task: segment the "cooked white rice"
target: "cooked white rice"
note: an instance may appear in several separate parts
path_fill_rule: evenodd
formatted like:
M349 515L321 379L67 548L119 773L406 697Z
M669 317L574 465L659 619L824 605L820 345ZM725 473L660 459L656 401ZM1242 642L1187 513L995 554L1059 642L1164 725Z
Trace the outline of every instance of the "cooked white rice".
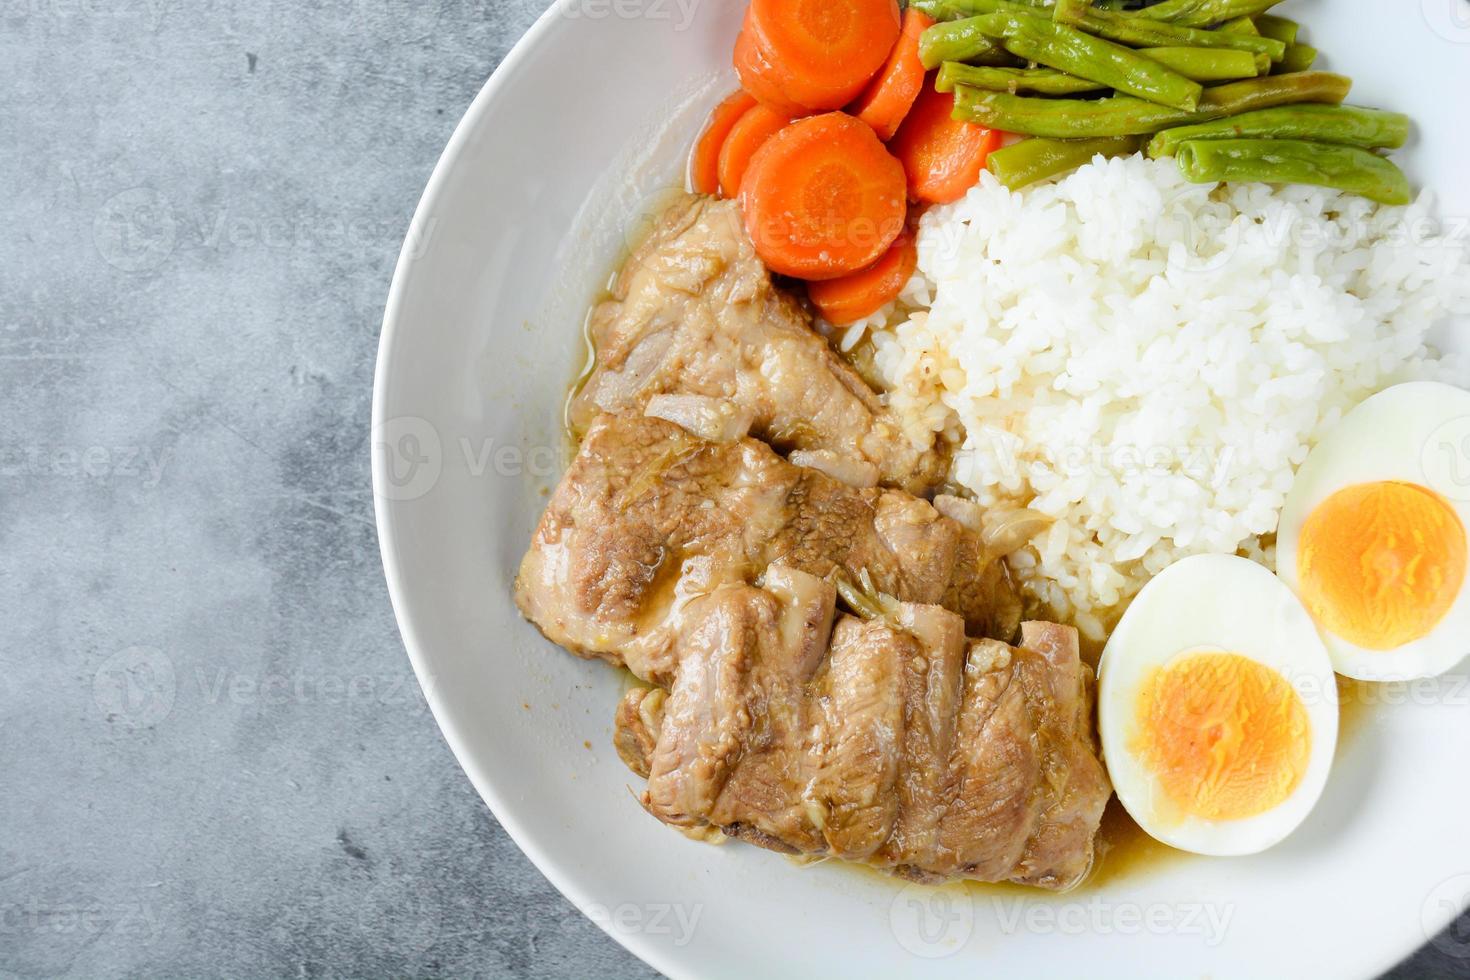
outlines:
M919 446L943 431L960 440L952 477L985 505L1023 504L1056 519L1050 531L1012 561L1027 588L1094 638L1148 578L1187 554L1244 552L1265 559L1260 538L1273 533L1294 473L1321 432L1361 399L1400 380L1453 378L1460 368L1426 346L1430 329L1453 313L1470 312L1470 261L1464 236L1443 234L1431 220L1430 202L1392 209L1311 187L1190 185L1173 162L1137 157L1093 163L1061 181L1012 194L987 175L962 202L929 211L919 232L920 270L898 305L835 338L849 348L870 330L889 399Z

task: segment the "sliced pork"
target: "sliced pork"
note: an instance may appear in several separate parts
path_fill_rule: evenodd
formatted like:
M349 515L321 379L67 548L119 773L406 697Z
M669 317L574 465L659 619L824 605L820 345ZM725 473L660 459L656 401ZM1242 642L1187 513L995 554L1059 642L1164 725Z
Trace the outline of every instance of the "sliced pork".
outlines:
M841 615L829 633L820 618L830 610L831 594L813 577L784 568L762 587L727 585L691 607L679 674L666 700L650 688L631 691L618 713L616 743L640 746L633 768L649 776L643 804L656 817L687 830L712 828L774 850L866 862L912 880L935 882L959 878L1063 889L1077 883L1091 867L1095 837L1111 790L1092 737L1090 671L1079 658L1075 631L1050 624L1025 624L1020 647L965 639L962 619L935 606L900 604L886 618L867 620Z
M776 564L831 581L846 580L906 602L943 605L960 613L971 635L1011 639L1019 622L1021 606L1000 556L986 552L980 534L903 491L852 487L812 469L791 464L757 441L709 442L661 419L603 415L593 424L538 527L516 583L516 600L523 613L551 640L580 655L603 658L663 687L672 686L689 605L727 585L751 583Z
M656 414L708 438L755 435L783 453L797 451L807 463L858 486L887 485L922 493L942 482L945 464L937 453L913 446L875 393L811 326L811 320L797 302L775 286L746 235L737 202L690 197L672 207L620 272L612 298L594 311L590 327L597 354L595 369L572 404L573 425L586 430L599 413Z

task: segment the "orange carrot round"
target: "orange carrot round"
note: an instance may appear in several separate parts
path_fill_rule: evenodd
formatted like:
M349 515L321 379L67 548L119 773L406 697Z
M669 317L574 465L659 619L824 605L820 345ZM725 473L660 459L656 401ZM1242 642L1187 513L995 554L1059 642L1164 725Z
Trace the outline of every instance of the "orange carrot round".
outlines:
M690 185L696 193L712 195L719 191L719 158L720 152L733 128L749 110L757 105L756 99L742 90L729 96L714 109L707 125L692 153L690 163Z
M855 99L883 66L900 35L901 21L897 0L752 0L748 12L747 32L772 69L771 78L787 100L812 111L839 109Z
M765 106L773 111L793 117L803 114L803 109L788 98L781 89L775 78L776 69L758 45L750 26L750 15L748 10L744 27L737 38L734 50L734 64L743 89Z
M718 158L718 186L723 197L732 198L738 195L743 177L753 157L766 141L788 125L789 118L761 105L756 105L739 119L729 133Z
M1004 134L952 118L954 94L936 92L930 79L888 147L902 163L907 174L909 195L912 200L938 204L950 203L964 196L978 181L990 153L998 147Z
M902 34L893 49L885 66L853 104L847 110L870 125L884 142L891 140L924 87L925 71L919 55L920 35L936 21L915 8L909 7L903 15Z
M752 160L742 183L740 196L747 230L761 259L775 272L816 281L841 277L865 268L877 261L903 230L906 212L904 170L865 123L844 113L830 113L793 122L765 143Z
M897 298L916 270L918 258L916 242L912 233L906 228L878 261L868 268L842 278L810 283L808 287L809 298L824 320L836 326L845 326L877 312Z

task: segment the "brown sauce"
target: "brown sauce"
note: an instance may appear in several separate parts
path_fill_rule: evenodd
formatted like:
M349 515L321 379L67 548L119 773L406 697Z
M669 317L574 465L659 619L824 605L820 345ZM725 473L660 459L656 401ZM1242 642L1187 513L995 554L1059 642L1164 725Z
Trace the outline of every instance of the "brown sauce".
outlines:
M610 263L608 274L603 285L589 300L581 331L584 355L581 367L569 384L563 404L562 418L565 455L564 464L568 464L575 454L584 434L574 425L571 412L574 400L583 389L595 369L597 353L592 330L593 318L598 308L605 302L613 299L617 281L623 268L636 250L652 235L657 219L682 196L689 192L685 186L672 186L645 201L645 220L627 232L624 238L624 245Z
M584 434L575 423L573 417L574 403L590 379L596 367L597 353L592 330L593 318L598 307L612 296L610 283L592 303L583 319L581 336L584 353L582 366L570 384L564 398L562 411L563 461L564 470L575 455Z
M1129 817L1115 796L1109 803L1103 818L1094 865L1087 878L1072 890L1062 893L1007 882L993 883L966 881L956 883L949 887L961 887L972 896L1001 897L1043 901L1053 897L1087 895L1194 860L1208 860L1170 847L1151 838ZM896 890L905 887L905 882L878 869L866 865L838 862L839 866ZM802 864L812 862L793 859Z
M1146 876L1191 860L1202 860L1199 856L1175 849L1152 838L1133 820L1115 796L1109 802L1104 814L1100 830L1097 853L1091 874L1079 888L1083 892L1103 889Z

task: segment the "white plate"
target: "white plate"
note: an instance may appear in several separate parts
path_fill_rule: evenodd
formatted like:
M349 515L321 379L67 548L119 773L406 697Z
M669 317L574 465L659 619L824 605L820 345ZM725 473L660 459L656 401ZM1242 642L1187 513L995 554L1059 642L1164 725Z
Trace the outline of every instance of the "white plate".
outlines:
M735 84L727 60L744 4L726 0L574 0L557 4L513 51L473 104L434 173L397 272L382 337L374 411L374 479L388 581L407 649L445 736L477 789L515 840L568 898L649 964L674 977L815 976L1371 976L1412 952L1465 906L1470 888L1470 784L1463 751L1470 737L1470 688L1446 684L1416 698L1430 703L1381 706L1345 746L1320 807L1288 843L1255 859L1179 861L1070 897L909 888L837 866L798 867L749 846L712 847L689 842L642 812L628 787L636 782L610 748L611 714L622 684L615 672L557 651L518 617L510 598L511 580L562 461L559 416L564 391L583 357L579 328L587 303L612 270L628 229L657 211L710 104ZM1415 182L1437 187L1448 215L1470 215L1470 190L1463 178L1470 142L1462 96L1470 87L1470 5L1454 0L1298 0L1284 10L1309 22L1307 38L1358 82L1353 101L1410 111L1421 134L1402 157Z

